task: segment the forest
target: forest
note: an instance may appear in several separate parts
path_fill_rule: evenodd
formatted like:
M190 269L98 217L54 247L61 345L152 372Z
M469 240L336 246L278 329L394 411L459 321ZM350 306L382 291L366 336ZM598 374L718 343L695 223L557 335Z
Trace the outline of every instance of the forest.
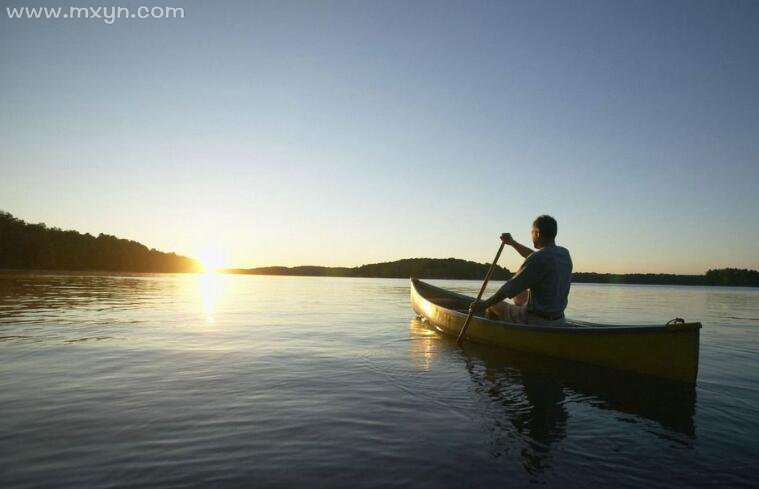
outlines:
M414 258L381 263L371 264L351 268L339 267L306 266L292 267L266 267L246 269L228 269L227 273L270 275L360 277L375 278L408 278L413 277L425 279L458 279L481 280L486 276L489 264L450 258L445 259L423 258ZM572 277L573 283L631 284L670 285L712 285L735 286L759 286L759 271L731 268L720 269L710 270L702 275L648 274L618 274L583 272L575 272ZM508 269L498 266L494 272L492 280L507 280L513 275Z
M192 272L199 271L200 267L196 261L190 258L149 248L138 242L101 233L97 236L47 226L43 223L30 224L6 212L0 212L0 269L27 270L56 270L79 271L89 270L131 272Z
M485 263L481 263L453 258L442 259L424 258L412 258L388 262L369 264L351 268L345 267L304 266L292 267L265 267L246 269L230 269L224 271L231 273L266 275L327 276L378 278L408 278L413 277L431 279L466 279L479 280L483 279L490 265ZM493 274L492 280L504 280L510 277L511 273L508 269L498 266Z
M141 243L101 233L96 236L71 230L64 230L41 223L31 224L15 217L9 213L0 211L0 269L13 270L109 271L126 272L198 272L203 268L192 258L149 248ZM225 273L269 275L390 278L456 279L483 280L490 264L452 258L411 258L387 262L348 267L303 266L293 267L272 266L268 267L226 269ZM701 275L649 274L618 274L583 272L573 273L573 283L746 286L759 287L759 271L735 268L712 269ZM506 280L513 275L507 268L497 266L492 277L496 281Z

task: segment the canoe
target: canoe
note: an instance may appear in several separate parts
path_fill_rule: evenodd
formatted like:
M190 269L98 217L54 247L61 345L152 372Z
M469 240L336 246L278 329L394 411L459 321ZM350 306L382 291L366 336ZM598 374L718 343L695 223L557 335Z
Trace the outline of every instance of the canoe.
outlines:
M689 383L695 383L698 369L700 322L690 322L655 325L616 325L600 324L568 319L564 327L517 324L476 316L471 320L466 336L469 341L607 367ZM474 298L437 287L417 279L411 279L411 301L413 310L423 319L444 335L457 336L466 319L468 306Z

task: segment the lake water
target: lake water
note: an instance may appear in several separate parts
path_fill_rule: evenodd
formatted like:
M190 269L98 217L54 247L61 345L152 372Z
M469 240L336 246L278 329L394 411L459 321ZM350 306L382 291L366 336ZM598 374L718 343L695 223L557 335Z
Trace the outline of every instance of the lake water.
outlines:
M568 316L598 322L660 324L676 316L703 322L698 385L689 387L572 363L470 345L462 349L416 320L410 308L408 280L207 275L60 275L0 274L0 487L294 487L471 487L518 486L535 483L566 487L758 486L759 478L759 289L575 284L572 289ZM431 281L438 285L474 295L480 284L467 281Z

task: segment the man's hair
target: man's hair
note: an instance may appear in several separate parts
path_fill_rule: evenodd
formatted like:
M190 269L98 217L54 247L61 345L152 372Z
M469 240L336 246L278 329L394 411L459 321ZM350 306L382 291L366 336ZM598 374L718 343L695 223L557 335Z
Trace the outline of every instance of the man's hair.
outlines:
M552 217L548 215L540 215L534 220L533 224L540 232L540 236L544 239L549 240L554 240L557 234L557 221Z

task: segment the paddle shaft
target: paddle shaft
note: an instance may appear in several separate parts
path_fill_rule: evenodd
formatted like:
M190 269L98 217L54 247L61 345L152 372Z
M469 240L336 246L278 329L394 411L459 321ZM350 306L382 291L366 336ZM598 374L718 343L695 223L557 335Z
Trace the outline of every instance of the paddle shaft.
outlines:
M502 241L493 261L487 273L481 288L477 296L476 302L479 302L485 290L491 276L494 271L502 251L506 243ZM465 322L457 338L457 344L460 346L463 342L464 337L475 311L470 310Z

